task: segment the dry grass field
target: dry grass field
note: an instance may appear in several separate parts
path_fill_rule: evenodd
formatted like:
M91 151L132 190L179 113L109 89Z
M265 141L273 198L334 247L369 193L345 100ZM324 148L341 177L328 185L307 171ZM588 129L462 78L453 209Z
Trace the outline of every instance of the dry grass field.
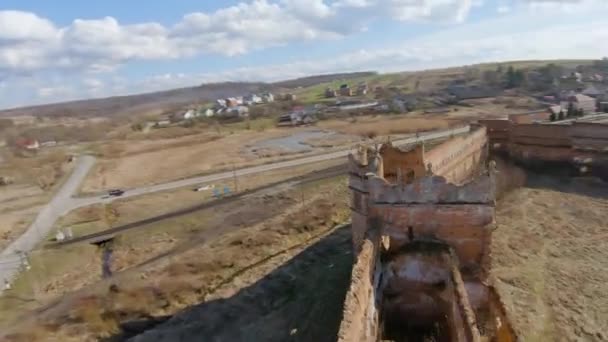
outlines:
M8 176L15 182L10 185L0 186L0 251L21 235L33 220L42 206L46 204L63 180L71 171L71 164L66 163L67 157L62 149L51 151L44 151L32 157L18 157L8 153L4 153L5 159L0 165L0 176Z
M327 229L349 218L348 192L343 179L322 181L308 187L305 208L299 202L299 190L289 191L283 195L269 194L247 198L236 204L197 213L179 220L160 222L137 232L128 233L120 239L114 253L118 273L112 280L99 282L99 254L90 246L80 246L90 251L74 250L83 259L89 258L89 264L65 272L45 302L45 309L18 327L22 334L10 335L12 341L33 341L53 338L64 341L91 340L113 337L119 340L143 333L135 341L195 341L202 335L224 340L246 340L250 335L265 341L331 341L336 331L350 269L349 230L342 230L332 233ZM508 312L512 325L523 341L597 341L606 340L607 303L604 295L608 260L605 226L606 213L608 209L608 184L580 179L568 180L530 174L526 186L513 190L502 197L497 208L498 229L494 232L492 250L492 279ZM76 289L85 284L90 284L55 303L51 300L70 288ZM85 275L80 270L84 267L92 271ZM69 280L78 279L78 287Z
M307 205L301 206L299 190L278 194L267 194L229 205L221 209L196 213L181 227L168 227L168 222L122 238L115 248L116 268L123 271L109 281L98 282L64 297L58 302L51 301L59 294L69 290L69 278L83 277L82 267L66 272L61 279L64 283L57 287L55 296L48 295L46 308L18 327L21 334L13 335L8 340L38 341L55 338L64 341L94 340L119 334L128 334L138 322L149 323L195 304L211 302L229 297L266 276L275 268L311 244L330 233L332 227L348 219L347 192L344 178L307 184ZM348 255L325 247L323 253L335 253L342 265L341 282L335 290L345 292L349 274ZM330 316L335 322L333 329L337 329L338 316L343 298L332 296L335 305ZM293 305L286 295L293 294L292 282L283 282L281 294L288 304ZM320 254L315 260L317 267L333 268ZM316 301L316 310L326 311L322 301ZM333 270L328 269L324 277L337 277ZM338 239L344 243L348 242L348 231ZM263 309L270 314L279 302ZM297 319L293 311L287 323L294 323ZM91 268L94 262L92 257L88 273L93 275L97 271ZM303 278L299 286L313 286ZM279 332L284 336L291 333L292 328ZM145 236L148 243L136 243ZM298 298L299 303L311 300L307 298ZM275 320L286 319L274 313ZM163 241L169 234L173 235L170 241ZM81 258L87 258L88 254L80 252ZM237 333L227 329L226 334ZM319 283L319 289L326 286Z
M155 184L221 170L230 170L234 167L239 168L271 162L286 158L283 152L278 151L274 154L270 153L264 158L248 151L247 147L252 146L255 142L289 135L306 129L273 129L262 131L241 130L219 136L214 133L206 133L171 139L123 141L111 143L103 148L115 151L111 156L100 159L85 181L82 187L82 192L95 192L111 188L128 188L151 184Z
M604 183L575 180L556 179L545 175L529 175L528 185L507 195L498 205L497 218L498 229L494 232L492 250L493 259L492 274L498 291L506 307L512 324L522 341L608 341L608 234L606 222L608 213L608 185Z
M342 133L357 136L383 136L405 134L433 130L439 130L446 129L452 125L457 124L457 121L451 121L439 118L425 118L421 116L406 116L381 115L377 116L363 116L357 117L351 120L338 119L322 121L316 125L323 129L336 131Z
M135 225L135 229L121 235L114 249L113 269L118 270L129 268L155 256L167 252L177 244L187 241L199 234L206 234L246 227L246 223L252 224L277 214L293 202L292 198L274 194L289 190L297 201L307 200L315 194L315 186L297 186L290 182L270 187L266 190L257 190L231 203L212 206L205 208L200 205L212 204L211 191L196 192L189 188L180 189L121 200L105 205L96 205L75 210L59 220L56 225L57 229L70 228L76 237L128 224ZM86 243L57 249L46 249L44 245L29 255L33 270L25 273L16 281L11 297L0 297L0 321L6 321L22 312L36 307L62 294L77 290L100 279L101 255L97 247ZM345 160L337 160L269 172L265 175L255 175L238 180L240 192L302 176L320 176L342 164ZM278 201L269 210L268 203L274 199ZM221 189L224 184L214 184ZM232 181L225 184L233 187ZM90 272L82 272L83 268Z

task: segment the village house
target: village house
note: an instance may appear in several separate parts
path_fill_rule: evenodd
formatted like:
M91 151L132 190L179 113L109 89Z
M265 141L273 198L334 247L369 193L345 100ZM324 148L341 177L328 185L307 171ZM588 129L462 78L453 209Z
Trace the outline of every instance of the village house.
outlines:
M186 120L190 120L194 119L197 115L196 111L192 109L190 109L186 111L182 114L183 119Z
M417 105L417 101L416 97L408 95L402 95L394 97L390 105L392 111L400 113L407 112L411 111L415 109Z
M365 83L363 83L359 85L357 89L357 95L359 96L363 96L368 94L369 88L367 84Z
M215 113L212 108L207 108L205 109L201 109L199 112L199 116L210 117L214 116L215 114Z
M601 95L604 94L594 86L592 84L582 91L582 94L591 97L596 98Z
M224 99L218 99L214 102L216 102L216 106L219 107L226 107L227 105L226 100Z
M266 92L261 95L262 101L265 103L270 103L274 102L274 95L271 93L270 92Z
M238 106L234 107L231 107L226 109L222 114L227 117L235 117L244 118L249 116L249 108L245 106Z
M352 90L348 85L349 84L342 84L340 87L339 91L339 95L349 97L353 95Z
M466 86L456 85L454 86L448 86L447 92L455 97L457 101L465 100L470 99L477 99L495 97L500 95L500 90L490 87L482 86L478 85Z
M261 97L255 94L253 94L246 96L243 100L243 104L248 105L253 105L262 103L263 101Z
M336 90L333 89L328 87L325 91L325 98L333 98L337 97L337 93Z
M285 100L289 101L293 101L297 100L297 96L295 94L287 93L289 94L285 94L284 99L285 97Z
M576 95L569 96L568 99L561 104L562 108L568 108L571 103L575 111L581 110L585 113L592 113L596 111L596 101L594 98L581 94L574 94Z
M24 150L33 151L38 150L40 147L38 140L25 138L20 138L15 141L15 145L16 147Z

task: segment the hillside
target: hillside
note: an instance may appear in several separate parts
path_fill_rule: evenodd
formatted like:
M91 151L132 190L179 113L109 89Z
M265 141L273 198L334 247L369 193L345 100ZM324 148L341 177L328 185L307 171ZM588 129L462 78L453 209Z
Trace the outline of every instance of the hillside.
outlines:
M92 117L120 116L136 114L157 113L176 109L191 104L212 101L218 98L245 95L252 93L264 91L271 91L275 92L288 91L292 88L306 87L323 82L350 79L375 74L370 72L360 73L351 73L333 74L314 76L272 83L264 83L230 82L206 84L199 86L150 93L95 99L83 100L52 104L0 110L0 117L27 115L32 116L49 116Z

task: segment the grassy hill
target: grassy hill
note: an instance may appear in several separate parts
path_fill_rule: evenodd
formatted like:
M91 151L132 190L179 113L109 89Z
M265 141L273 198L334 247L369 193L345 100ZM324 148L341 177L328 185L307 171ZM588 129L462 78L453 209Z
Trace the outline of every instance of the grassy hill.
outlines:
M588 66L592 64L593 60L530 60L480 64L467 66L419 71L381 74L374 72L362 72L319 75L272 83L225 82L151 93L86 100L2 110L0 110L0 117L25 115L42 116L110 117L160 113L181 108L188 105L209 102L218 98L243 95L255 92L269 91L281 93L288 92L296 94L300 103L311 103L329 101L323 97L325 88L338 88L342 83L347 83L354 87L359 83L365 82L371 87L395 87L404 92L431 92L446 85L454 79L465 76L467 72L474 71L477 75L487 70L494 70L499 66L506 68L510 66L520 69L528 69L542 66L552 62L569 70L581 65Z

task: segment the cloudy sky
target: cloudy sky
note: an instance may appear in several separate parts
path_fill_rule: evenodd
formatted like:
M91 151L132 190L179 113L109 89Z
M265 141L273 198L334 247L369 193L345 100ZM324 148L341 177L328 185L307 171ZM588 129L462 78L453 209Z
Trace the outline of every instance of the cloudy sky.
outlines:
M366 70L385 72L413 70L484 62L523 59L598 58L608 55L608 0L222 0L205 1L195 0L154 1L132 0L84 1L80 0L1 0L0 5L0 108L103 96L137 93L227 80L270 81L321 73Z

